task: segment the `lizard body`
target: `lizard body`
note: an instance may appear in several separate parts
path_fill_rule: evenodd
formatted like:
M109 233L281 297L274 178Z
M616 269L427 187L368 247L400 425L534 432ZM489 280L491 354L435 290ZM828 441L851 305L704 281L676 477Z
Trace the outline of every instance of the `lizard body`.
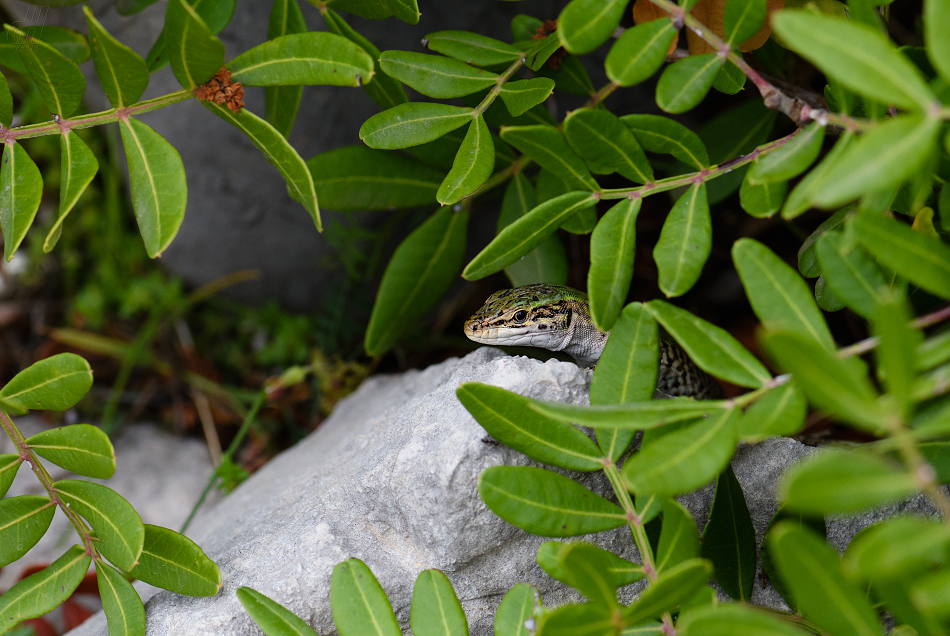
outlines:
M573 357L580 366L593 367L599 359L610 334L596 328L591 318L586 294L565 286L540 283L497 292L488 298L482 308L465 323L464 332L469 339L482 344L531 346L564 352ZM721 386L695 364L677 344L662 334L660 340L657 391L668 396L690 396L700 399L713 399L722 397Z

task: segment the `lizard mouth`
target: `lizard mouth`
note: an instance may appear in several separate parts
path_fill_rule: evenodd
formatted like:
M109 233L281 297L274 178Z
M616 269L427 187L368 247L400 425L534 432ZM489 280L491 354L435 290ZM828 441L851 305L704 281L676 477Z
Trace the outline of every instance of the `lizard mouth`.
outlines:
M469 339L479 343L498 346L519 345L530 345L534 331L530 326L511 327L479 327L473 326L472 321L467 321L464 326L464 333Z

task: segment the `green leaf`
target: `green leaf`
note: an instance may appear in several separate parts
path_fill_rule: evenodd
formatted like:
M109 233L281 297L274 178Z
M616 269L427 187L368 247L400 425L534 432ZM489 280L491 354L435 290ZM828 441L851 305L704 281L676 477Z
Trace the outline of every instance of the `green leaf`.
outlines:
M773 16L772 24L777 35L794 50L813 63L826 74L854 92L872 99L906 108L927 109L935 99L920 73L879 30L843 19L804 11L787 10Z
M420 573L416 580L413 591L410 619L410 626L414 636L468 636L468 626L466 617L453 588L446 575L436 569L429 569Z
M604 110L578 109L569 114L564 121L564 133L570 145L590 166L596 165L604 167L603 173L617 172L631 181L643 184L653 180L653 173L645 154L633 133L613 114Z
M881 341L875 353L889 395L894 401L900 414L905 418L909 415L912 404L912 390L918 367L916 356L917 349L923 341L923 336L919 329L910 326L910 316L905 298L895 290L887 290L880 300L874 315L874 332Z
M621 121L634 133L644 150L655 153L669 154L690 166L700 169L709 166L709 158L706 149L698 135L678 122L659 115L634 114L621 117Z
M480 188L491 175L494 168L495 151L489 128L480 114L470 125L462 144L457 154L452 168L439 187L436 198L441 205L451 205L472 194Z
M0 498L4 497L12 484L22 462L18 454L10 453L0 454Z
M210 80L218 70L224 66L225 54L224 44L213 34L208 25L194 7L185 0L169 0L166 14L164 35L166 42L165 50L175 76L184 88L191 89Z
M7 403L11 403L24 409L61 411L71 408L87 393L92 384L92 371L85 359L75 354L63 353L38 361L12 378L0 391L0 399Z
M612 529L624 525L626 518L622 508L585 488L574 481L559 474L539 468L527 467L493 466L483 471L479 477L478 487L481 498L494 513L509 523L532 534L550 537L562 537L575 536Z
M698 557L700 553L700 540L696 524L691 514L682 504L672 499L664 499L662 503L662 526L656 552L655 568L657 572L661 573L685 561Z
M738 93L745 87L746 77L743 71L731 61L726 61L719 69L714 77L713 86L717 91L727 94L733 95Z
M540 606L540 595L535 587L526 583L517 583L505 595L498 607L493 624L495 636L531 636L534 632L528 628L527 621L533 617L536 606Z
M454 30L437 31L427 35L423 40L425 46L429 49L443 54L460 61L477 66L493 66L512 62L520 58L523 54L519 48L511 44L473 32Z
M726 331L700 318L685 310L655 299L646 304L647 309L699 367L714 375L734 384L745 387L756 388L771 380L771 374L751 353Z
M237 0L186 0L194 9L207 26L211 34L217 34L227 26L233 16ZM151 49L146 56L146 58L150 73L155 72L164 67L169 61L166 48L167 36L167 31L163 30L159 35Z
M698 279L711 250L712 228L705 184L701 183L690 187L676 202L665 221L659 238L654 249L653 255L659 271L659 287L667 297L678 296L688 291Z
M375 115L364 122L359 133L361 139L371 148L386 149L396 149L419 145L439 138L471 121L475 115L474 109L441 104L420 102L401 104Z
M757 33L765 20L767 12L767 3L763 0L729 0L726 4L724 12L724 39L733 49Z
M324 32L309 32L284 35L268 41L250 49L228 63L232 80L250 86L299 85L325 85L358 87L363 82L369 82L373 76L373 60L360 46L341 36Z
M76 63L42 40L34 38L9 24L5 24L4 28L13 42L26 70L34 81L50 112L55 115L65 118L73 114L81 102L86 86L85 78Z
M190 596L213 596L221 589L221 576L217 565L204 554L200 547L187 537L169 529L144 523L145 533L144 546L137 565L129 571L132 576L157 587Z
M567 281L567 260L564 248L559 238L554 234L520 259L505 268L505 272L514 287L541 282L564 285ZM523 172L519 171L512 178L506 188L499 217L496 234L534 208L537 200L535 189Z
M755 531L742 489L730 465L719 475L709 519L703 531L702 544L700 555L712 562L716 581L732 598L742 601L750 601L752 593L756 569L756 542Z
M605 71L610 80L622 86L630 86L641 83L653 75L664 62L671 43L679 33L669 19L661 18L628 28L610 49L605 62Z
M770 217L781 209L788 192L788 183L784 181L776 182L763 182L757 185L753 185L748 178L751 172L747 172L740 188L740 204L745 211L752 216L759 218Z
M716 477L729 462L737 441L737 428L740 414L737 408L720 411L708 420L687 425L656 440L625 461L622 473L629 488L636 493L649 493L659 495L676 495L698 489Z
M302 87L297 84L287 86L273 86L265 88L265 119L275 127L283 136L288 137L295 121L302 95ZM272 40L285 35L299 33L306 33L308 28L297 0L274 0L269 18L267 38Z
M593 603L569 604L542 613L537 623L536 632L542 636L573 636L582 633L586 636L609 636L616 633L615 618L615 612L611 609L602 605Z
M739 425L740 437L742 441L755 442L774 436L792 436L803 427L807 406L804 397L792 381L783 385L771 389L761 398L745 411Z
M42 177L36 165L18 142L6 142L3 153L3 164L0 170L0 220L4 241L4 257L8 263L25 236L35 217L42 199L43 182Z
M83 9L88 26L93 60L100 83L113 106L118 107L128 106L138 101L149 83L149 73L144 60L130 48L117 41L93 16L88 6L84 6ZM68 136L63 134L64 139Z
M187 189L184 167L179 152L159 134L139 120L129 118L119 124L129 168L132 204L149 258L159 257L176 235L183 219L187 200ZM179 3L183 0L170 0Z
M438 211L406 238L395 251L384 273L366 332L364 346L369 355L382 355L411 327L416 325L456 279L462 264L467 238L468 212L455 212L448 206Z
M840 560L835 550L810 531L791 522L784 522L777 525L767 538L772 556L775 560L781 575L805 616L825 631L842 636L876 636L883 633L876 614L864 593L845 580L841 572Z
M614 405L601 405L588 407L578 406L556 402L533 402L531 408L552 418L598 429L645 430L659 427L690 419L705 418L711 415L717 416L728 408L728 401L700 401L685 399L672 399Z
M6 78L0 72L0 125L7 127L12 126L13 108L13 99Z
M68 132L61 135L61 142L60 203L56 220L48 233L43 246L44 252L50 252L60 236L63 222L95 175L98 170L98 162L91 151L78 135Z
M20 30L28 37L28 42L39 40L49 45L68 59L79 65L89 59L90 52L86 36L72 29L44 24L40 26L26 26ZM0 65L21 74L28 74L28 70L19 54L19 44L14 34L5 30L0 32Z
M540 204L572 191L569 185L562 179L551 172L542 168L538 173L536 180L537 200ZM569 217L561 225L561 229L574 234L586 234L592 232L597 224L596 205L592 203L586 207L581 208L577 213Z
M627 609L624 621L628 624L636 624L646 619L656 617L688 600L707 583L712 573L712 565L704 559L691 559L669 569L659 575L654 583L640 594L639 598Z
M909 280L916 285L943 298L950 298L950 248L938 239L913 230L909 227L895 220L871 214L861 214L853 219L851 227L858 242L870 251L883 265Z
M709 152L710 163L721 165L732 159L755 152L757 148L770 141L778 112L765 107L760 100L747 100L706 121L699 129L698 133ZM710 206L723 201L738 189L747 173L749 165L745 165L721 175L717 178L706 182Z
M945 36L950 28L950 4L945 0L928 0L924 3L923 12L923 23L927 54L930 61L945 81L950 82L950 43Z
M766 182L777 182L786 181L804 172L817 158L821 150L824 137L825 128L816 121L804 128L792 139L769 153L756 159L748 173L747 178L752 185L756 185Z
M337 8L367 19L380 20L393 16L400 20L409 24L418 24L420 13L416 0L335 0Z
M699 104L709 91L722 64L722 59L712 53L688 56L675 62L664 70L657 85L656 96L657 105L664 111L675 114L686 112Z
M563 544L563 548L558 552L559 570L566 578L565 582L594 603L613 608L618 608L616 589L621 585L620 579L609 569L616 564L617 557L601 548L586 543L575 543L571 544Z
M586 543L567 543L556 541L544 542L539 548L536 557L538 563L545 572L555 579L578 589L576 576L571 570L576 557L580 555L596 563L602 576L610 581L606 585L614 589L633 583L645 577L644 568L640 565L626 560L602 548ZM575 553L573 558L565 559L566 554L573 551L577 545L583 548Z
M318 636L316 631L311 628L307 623L272 599L249 587L242 586L236 589L236 596L242 605L255 622L267 636Z
M818 188L825 176L837 163L843 154L856 139L854 132L846 131L832 149L819 164L809 171L798 183L786 199L782 212L782 217L786 219L793 219L812 208L812 201ZM840 210L836 214L843 212Z
M839 210L822 222L804 241L798 252L798 268L802 275L809 279L819 276L822 271L818 264L817 253L817 242L824 233L841 227L847 217L856 213L855 206L850 206Z
M380 57L381 69L390 76L410 86L426 96L442 99L461 97L495 86L499 77L496 73L489 72L448 57L396 50L383 52Z
M5 633L22 621L41 616L56 608L72 595L83 579L91 562L91 557L87 556L84 549L78 545L73 547L46 568L19 581L0 596L0 632Z
M935 519L927 519L908 516L883 521L868 527L857 534L848 546L842 561L843 571L847 577L875 581L882 581L908 573L929 569L944 564L946 549L950 543L950 529L944 524Z
M557 33L553 33L542 39L535 40L529 44L529 48L525 53L525 63L531 70L536 72L540 70L545 63L561 46Z
M592 319L597 328L606 331L610 330L618 318L628 294L632 278L635 252L636 222L642 202L640 198L622 200L607 211L598 223L591 237L590 250L590 269L588 275L589 304Z
M834 348L834 343L820 310L815 304L811 292L802 278L767 247L752 239L744 238L735 243L732 250L733 260L753 309L763 324L770 330L791 332L800 334L830 351Z
M0 567L10 564L23 556L44 536L50 525L56 509L49 497L34 495L23 495L0 500Z
M401 632L390 604L384 592L370 569L359 559L351 558L335 566L331 581L331 602L333 618L340 636L361 636L371 634L375 636L400 636Z
M314 221L318 231L322 231L322 225L313 178L307 165L287 139L270 124L244 107L237 114L225 106L208 102L201 102L206 108L242 132L262 153L267 161L276 168L286 182L290 196L303 205Z
M500 135L503 140L513 146L536 162L565 181L572 190L597 190L598 186L590 174L583 160L571 149L562 133L551 126L537 125L533 126L522 126L502 127Z
M133 636L145 636L146 630L146 619L144 606L140 597L129 581L118 571L102 560L97 560L96 568L99 593L107 620L109 633Z
M32 436L26 440L30 448L40 456L69 471L84 476L101 479L107 479L115 473L115 453L108 436L98 427L86 424L79 424L50 429Z
M595 92L589 76L583 64L577 56L566 54L562 59L558 68L554 71L548 67L543 67L534 71L537 76L550 78L555 81L557 89L566 93L583 97L592 97ZM556 38L556 34L552 37Z
M503 229L494 240L469 262L462 274L468 280L476 280L498 271L511 264L535 248L558 229L566 220L596 200L589 192L571 192L548 201L536 207L530 212Z
M809 514L850 513L865 510L903 499L917 492L919 486L914 476L884 459L866 452L827 450L794 467L784 475L780 488L784 504L789 510Z
M825 232L816 243L816 254L825 279L832 290L846 305L865 318L871 318L880 299L880 292L887 284L887 280L880 268L866 252L857 246L849 246L839 232Z
M946 617L950 612L950 578L946 570L939 570L920 578L913 583L909 595L914 608L933 616Z
M892 118L879 125L848 146L836 163L823 173L819 182L815 184L811 197L812 201L823 207L832 207L845 203L863 194L897 185L902 181L913 175L932 154L941 123L936 118L913 115L905 115Z
M617 28L628 0L571 0L559 15L556 32L564 48L569 52L580 55L591 52L608 40Z
M751 605L729 604L715 605L695 608L683 613L677 621L676 626L677 634L681 636L732 636L739 634L746 636L806 636L810 633L796 627L790 622L777 617L775 613L760 610Z
M537 77L532 79L507 82L502 85L499 95L512 116L517 117L523 114L535 106L542 103L549 97L555 86L555 81L544 77Z
M501 388L468 381L455 390L459 400L487 432L497 440L537 461L565 469L583 471L599 470L603 468L602 453L586 434L571 425L542 416L530 408L531 399L511 392Z
M131 571L142 551L145 531L140 517L129 503L114 491L102 485L79 480L62 480L54 483L54 488L62 501L74 511L86 519L98 540L96 547L99 552L124 571Z
M396 153L371 149L364 146L346 146L317 155L306 162L312 175L318 199L326 208L341 211L385 210L420 206L433 202L444 173L428 167L409 157Z

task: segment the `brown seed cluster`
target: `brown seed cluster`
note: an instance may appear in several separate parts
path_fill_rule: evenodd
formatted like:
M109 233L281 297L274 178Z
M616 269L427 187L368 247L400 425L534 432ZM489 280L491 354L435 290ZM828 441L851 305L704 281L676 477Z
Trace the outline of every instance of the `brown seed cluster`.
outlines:
M555 32L557 28L557 20L546 20L538 29L536 33L532 37L532 39L542 39ZM565 49L559 48L549 57L546 64L551 70L557 70L566 55Z
M231 111L238 113L244 106L244 90L241 82L231 82L231 71L223 67L208 82L194 89L194 95L200 100L213 102L220 105L226 104Z

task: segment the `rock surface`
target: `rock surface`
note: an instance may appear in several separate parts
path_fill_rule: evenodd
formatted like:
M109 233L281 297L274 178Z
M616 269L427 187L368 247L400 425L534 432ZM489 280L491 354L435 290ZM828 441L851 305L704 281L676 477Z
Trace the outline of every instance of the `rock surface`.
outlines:
M530 582L540 589L546 605L556 605L576 598L545 574L534 561L537 548L545 539L519 531L494 515L479 499L476 485L479 472L492 465L531 463L506 447L484 443L485 433L456 399L455 390L464 381L484 382L537 398L581 404L587 402L590 373L570 363L507 356L495 349L482 348L461 359L452 359L422 371L372 378L345 400L315 433L265 466L226 499L197 519L191 535L221 567L223 588L214 598L188 598L162 591L147 603L149 635L259 634L234 595L237 587L247 585L273 598L307 620L321 634L335 633L328 599L332 567L348 557L359 557L373 570L393 604L402 625L407 625L413 581L422 569L438 568L447 574L463 604L474 636L491 635L493 614L504 593L516 582ZM792 440L780 438L741 448L732 462L748 501L760 540L776 508L773 496L776 479L787 466L813 451ZM628 533L624 528L590 537L597 543L631 560L637 557ZM682 498L702 528L711 506L712 486ZM753 602L781 608L781 599L757 577ZM865 521L829 524L840 549ZM70 634L76 636L107 633L101 614ZM597 473L583 476L585 485L605 495L608 487Z

